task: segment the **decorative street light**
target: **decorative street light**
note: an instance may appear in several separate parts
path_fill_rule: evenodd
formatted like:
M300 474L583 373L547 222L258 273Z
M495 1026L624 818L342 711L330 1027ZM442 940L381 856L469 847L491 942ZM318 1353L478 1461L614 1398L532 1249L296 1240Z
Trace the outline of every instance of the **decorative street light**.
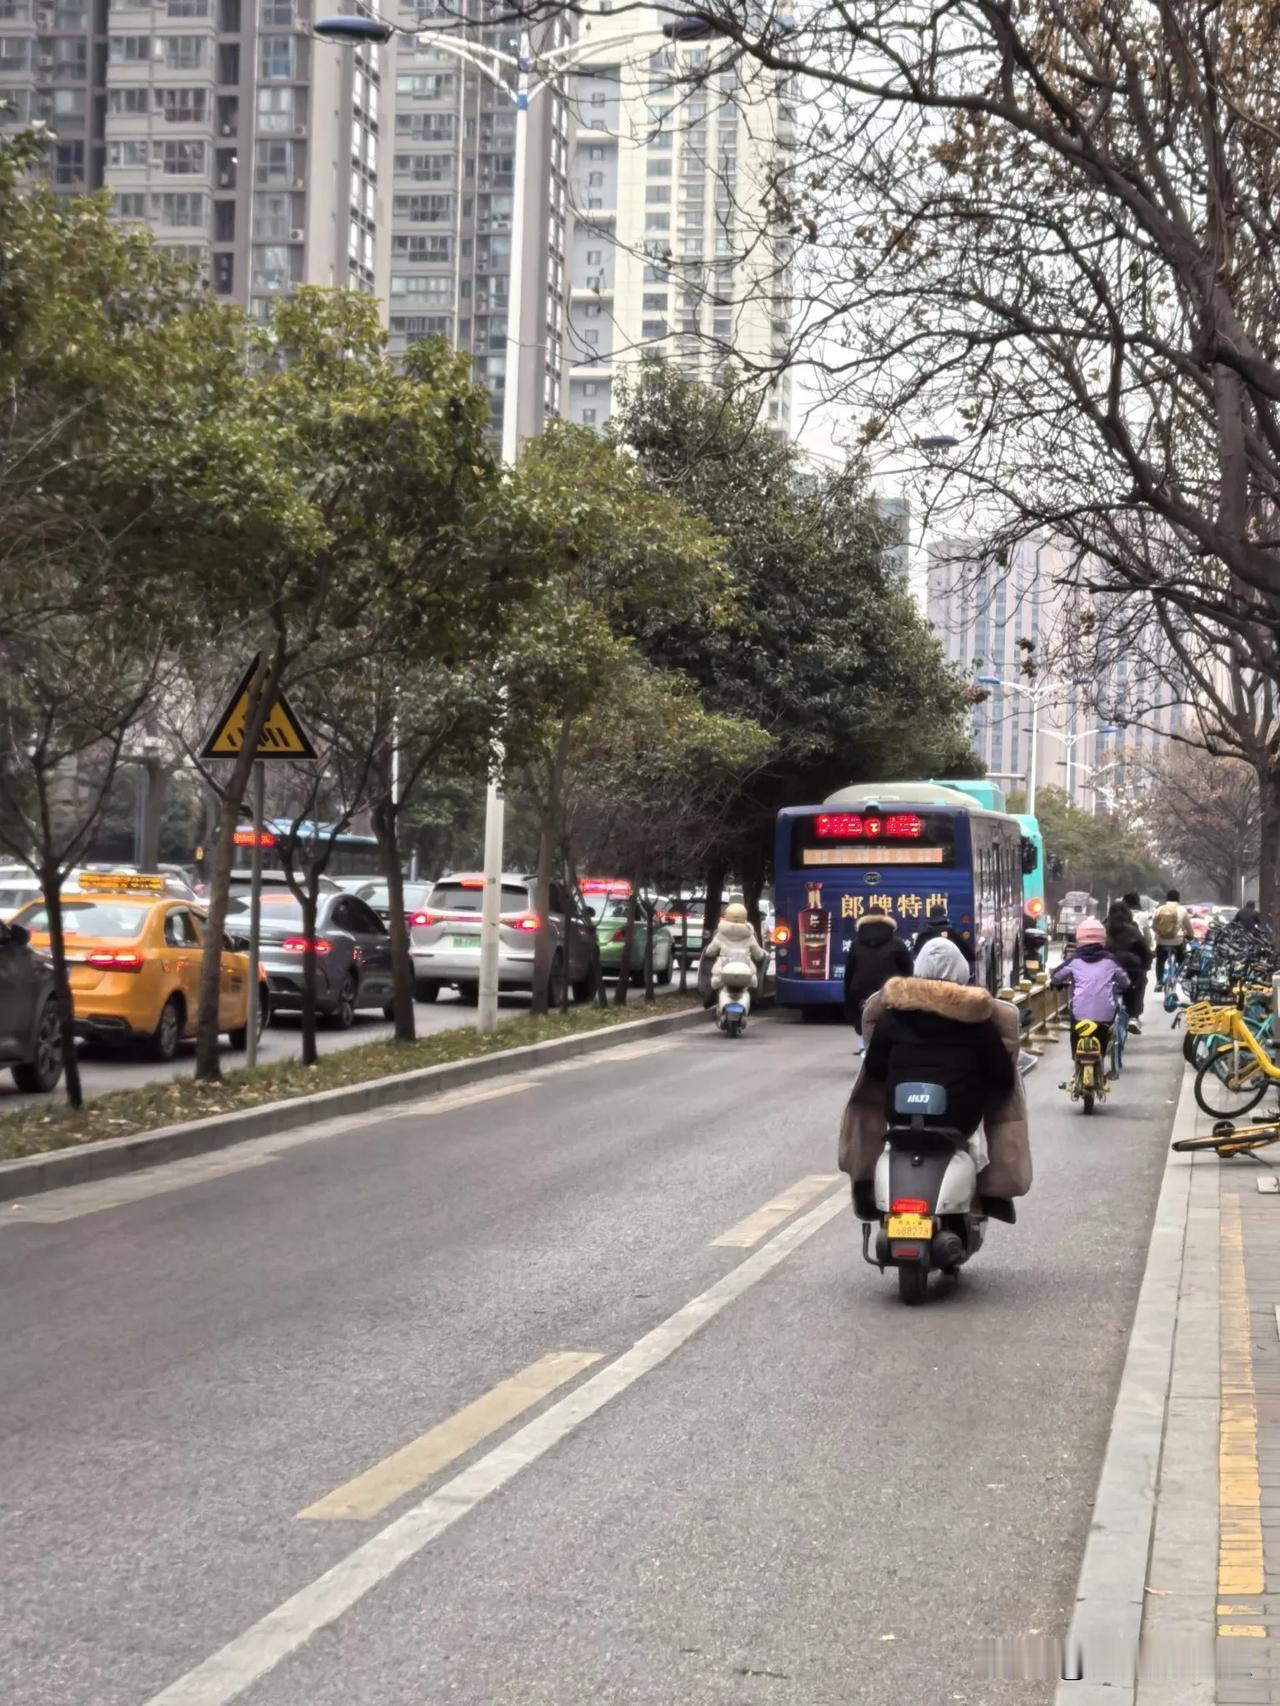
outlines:
M1096 736L1110 737L1122 733L1119 727L1110 724L1098 726L1088 730L1064 734L1054 730L1045 729L1044 733L1062 743L1066 751L1065 764L1066 769L1065 790L1068 804L1073 803L1073 756L1076 745L1081 741Z
M994 675L978 675L974 678L978 685L1001 688L1022 694L1029 699L1031 707L1030 748L1027 769L1025 811L1028 816L1035 816L1039 722L1039 706L1059 684L1049 679L1043 679L1030 686L1023 682L1013 681Z
M528 186L528 117L530 105L583 60L600 54L604 45L586 38L534 55L527 29L521 33L516 55L472 40L454 37L452 25L406 30L380 18L354 13L317 21L313 33L324 41L347 46L382 45L398 34L410 36L474 69L512 101L515 111L510 280L507 307L506 367L501 454L507 465L514 464L520 448L519 415L524 348L521 337ZM503 750L497 740L491 750L486 804L477 1027L482 1034L493 1034L497 1029L500 900L504 827ZM724 33L708 20L695 17L674 17L658 28L651 25L608 39L609 52L643 38L661 34L675 43L702 41ZM508 78L514 72L514 89Z

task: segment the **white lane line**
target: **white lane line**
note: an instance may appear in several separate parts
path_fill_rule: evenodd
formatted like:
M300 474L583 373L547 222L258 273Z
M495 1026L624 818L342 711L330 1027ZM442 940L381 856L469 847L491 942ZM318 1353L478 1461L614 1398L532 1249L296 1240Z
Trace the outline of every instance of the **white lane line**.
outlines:
M324 1627L332 1623L499 1488L503 1487L621 1393L666 1361L707 1323L775 1268L847 1206L846 1192L839 1189L639 1340L630 1349L430 1495L201 1664L150 1699L144 1706L226 1706Z
M711 1247L749 1248L760 1242L770 1231L819 1194L830 1189L840 1179L837 1174L807 1175L732 1227L728 1231L711 1241Z

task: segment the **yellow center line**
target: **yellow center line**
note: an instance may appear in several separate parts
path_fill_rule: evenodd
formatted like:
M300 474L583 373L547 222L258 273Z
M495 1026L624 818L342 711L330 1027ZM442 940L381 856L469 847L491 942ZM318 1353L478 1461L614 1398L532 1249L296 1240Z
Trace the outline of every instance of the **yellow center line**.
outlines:
M371 1468L298 1513L300 1519L323 1520L366 1519L375 1516L498 1429L600 1359L600 1353L555 1352L541 1358Z
M838 1181L840 1174L807 1175L711 1242L711 1247L749 1248L759 1242L781 1222Z
M1257 1453L1257 1419L1253 1375L1242 1222L1239 1198L1224 1194L1220 1211L1222 1342L1220 1373L1221 1397L1219 1456L1220 1535L1218 1593L1220 1599L1261 1596L1265 1590L1260 1486ZM1254 1623L1218 1623L1219 1635L1264 1638L1266 1629Z

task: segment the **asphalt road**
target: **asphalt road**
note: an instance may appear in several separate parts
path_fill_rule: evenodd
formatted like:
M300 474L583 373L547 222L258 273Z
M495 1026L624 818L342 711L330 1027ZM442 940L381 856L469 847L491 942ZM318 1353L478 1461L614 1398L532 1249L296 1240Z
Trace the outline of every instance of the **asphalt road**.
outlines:
M1086 1121L1057 1089L1058 1059L1030 1078L1037 1183L1014 1228L998 1227L970 1270L915 1311L900 1306L893 1281L861 1263L833 1144L851 1067L848 1032L771 1017L731 1044L706 1027L463 1091L453 1098L226 1151L195 1166L35 1198L0 1221L0 1481L6 1492L0 1567L0 1698L32 1706L251 1705L651 1706L883 1706L890 1701L1042 1706L1049 1684L990 1680L984 1639L1065 1630L1145 1253L1180 1066L1176 1042L1155 1014L1106 1113ZM524 1370L544 1394L515 1418L509 1382ZM795 1186L776 1214L757 1211Z

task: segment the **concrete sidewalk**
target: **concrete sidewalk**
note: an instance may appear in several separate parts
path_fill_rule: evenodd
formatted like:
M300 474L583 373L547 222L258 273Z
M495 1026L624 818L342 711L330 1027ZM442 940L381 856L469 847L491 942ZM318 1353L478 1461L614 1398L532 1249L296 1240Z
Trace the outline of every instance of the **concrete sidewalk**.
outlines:
M1280 1147L1236 1159L1169 1153L1145 1276L1100 1482L1056 1706L1232 1706L1280 1700L1280 1313ZM1172 1137L1208 1133L1212 1123L1193 1100L1194 1073L1186 1069Z

